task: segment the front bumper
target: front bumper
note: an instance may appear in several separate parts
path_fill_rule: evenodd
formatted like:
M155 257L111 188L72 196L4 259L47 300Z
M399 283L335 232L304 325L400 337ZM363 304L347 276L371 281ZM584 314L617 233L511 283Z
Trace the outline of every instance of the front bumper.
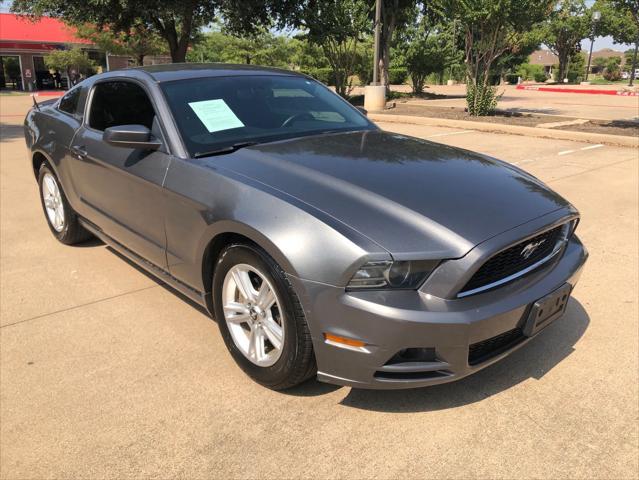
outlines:
M290 277L304 307L312 336L318 368L318 380L330 383L362 388L388 389L420 387L453 381L473 373L497 361L528 342L530 337L518 338L480 363L469 362L469 347L523 327L530 307L535 301L569 282L573 287L577 283L588 254L577 237L573 236L558 259L537 271L495 290L459 299L444 299L413 291L387 291L347 292L341 288ZM426 348L435 350L436 359L409 363L387 364L399 351L408 348ZM345 348L326 342L324 333L365 341L367 345L361 348Z

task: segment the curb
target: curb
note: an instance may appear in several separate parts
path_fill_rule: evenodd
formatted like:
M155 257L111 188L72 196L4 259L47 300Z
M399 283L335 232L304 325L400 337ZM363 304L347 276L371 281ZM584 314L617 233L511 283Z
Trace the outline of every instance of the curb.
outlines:
M367 116L373 121L379 122L399 123L430 126L435 126L464 129L469 129L486 132L501 133L534 137L584 142L635 148L639 148L639 137L613 135L571 131L532 127L459 120L444 119L403 115L383 114L375 114L371 113Z
M627 96L639 96L639 92L599 89L577 89L571 88L549 87L517 85L516 89L519 90L538 91L560 93L574 93L589 94L604 95Z

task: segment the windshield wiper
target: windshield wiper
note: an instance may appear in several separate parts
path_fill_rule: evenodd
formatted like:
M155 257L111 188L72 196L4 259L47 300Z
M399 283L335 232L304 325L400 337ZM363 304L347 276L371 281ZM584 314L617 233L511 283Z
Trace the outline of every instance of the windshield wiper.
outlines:
M247 141L245 142L241 142L225 147L219 149L206 152L197 152L192 156L195 158L200 158L210 156L220 155L225 154L232 153L242 148L255 145L259 143L254 141Z

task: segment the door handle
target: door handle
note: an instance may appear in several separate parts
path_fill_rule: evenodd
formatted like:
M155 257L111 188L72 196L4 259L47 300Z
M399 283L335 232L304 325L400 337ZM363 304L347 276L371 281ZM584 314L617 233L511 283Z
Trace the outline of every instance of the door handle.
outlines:
M76 145L71 147L71 151L79 158L77 159L84 159L87 155L87 151L85 146L80 146Z

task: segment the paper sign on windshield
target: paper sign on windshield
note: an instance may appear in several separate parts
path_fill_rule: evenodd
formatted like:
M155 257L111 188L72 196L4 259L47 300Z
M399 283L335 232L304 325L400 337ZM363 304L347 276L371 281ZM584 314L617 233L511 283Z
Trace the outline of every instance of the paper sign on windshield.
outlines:
M243 127L244 125L226 103L221 99L210 100L194 102L190 102L189 105L210 133L235 128Z

